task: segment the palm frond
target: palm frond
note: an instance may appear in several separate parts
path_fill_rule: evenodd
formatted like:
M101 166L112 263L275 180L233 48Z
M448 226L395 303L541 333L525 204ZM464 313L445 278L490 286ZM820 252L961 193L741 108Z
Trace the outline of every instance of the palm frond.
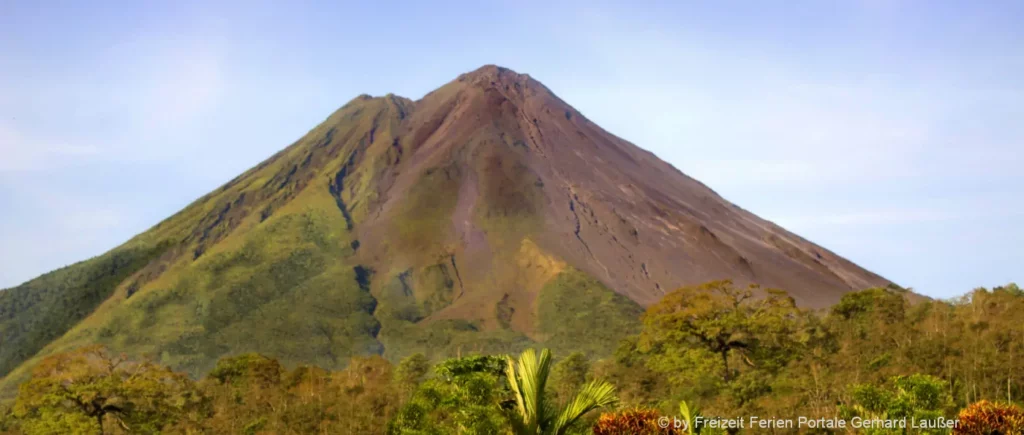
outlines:
M513 424L517 430L530 433L535 433L547 419L547 414L550 414L549 408L544 405L544 393L551 366L551 355L547 349L542 350L539 356L533 349L526 349L520 356L518 362L509 357L507 362L506 373L510 387L513 392L516 402L517 422Z
M701 415L699 409L695 407L692 411L686 401L681 401L679 406L680 412L686 423L686 430L692 434L699 434L701 430L694 425L695 417Z
M507 380L516 402L516 411L524 420L526 417L526 412L525 399L522 392L522 384L516 371L516 364L511 356L507 358L506 373Z
M550 433L561 435L574 423L585 414L593 410L607 406L611 406L618 402L615 392L614 386L604 381L593 381L582 387L568 402L551 427Z

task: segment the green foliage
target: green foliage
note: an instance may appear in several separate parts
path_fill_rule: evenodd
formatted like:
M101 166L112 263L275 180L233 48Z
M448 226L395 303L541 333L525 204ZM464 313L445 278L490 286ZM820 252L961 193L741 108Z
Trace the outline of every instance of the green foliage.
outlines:
M529 338L515 331L506 329L492 330L483 330L472 322L456 319L435 321L427 323L411 323L381 316L382 329L378 339L384 344L385 356L392 360L414 353L422 353L430 359L436 360L463 353L502 354L525 348L533 343Z
M471 356L448 359L438 364L434 369L437 376L446 380L451 381L466 375L476 373L482 373L497 377L502 377L505 373L505 357L498 355L473 355Z
M147 247L139 245L126 245L101 256L51 272L14 288L0 291L0 377L4 376L24 361L34 355L47 344L62 335L91 312L112 293L119 284L162 252L168 246Z
M135 432L200 433L387 433L420 434L475 433L560 433L592 430L598 433L642 433L651 428L651 417L674 416L693 422L698 416L770 415L781 418L881 418L917 421L951 418L959 414L962 424L955 433L1018 433L1021 423L1019 407L993 403L1019 401L1023 396L1018 362L1024 354L1024 294L1012 286L976 290L960 300L906 303L902 293L876 289L852 294L833 310L817 315L798 311L784 295L755 288L739 289L721 281L674 292L646 312L642 331L621 341L613 357L591 363L583 352L571 354L555 365L548 351L524 351L516 360L496 353L443 360L431 368L426 353L406 358L396 367L380 356L350 358L341 371L301 365L289 370L276 359L248 352L219 360L198 384L155 363L128 361L95 347L44 358L8 413L0 406L0 430L17 433L92 432L122 432L125 425ZM623 408L594 419L593 409L611 406L618 397ZM911 433L949 433L946 429L911 431ZM700 402L703 412L689 405Z
M381 345L375 338L381 326L373 316L377 301L358 280L358 266L334 259L345 258L349 250L323 210L307 209L300 213L275 216L249 232L238 241L239 249L224 251L211 251L189 266L139 292L120 305L117 310L100 319L99 326L76 341L85 343L98 341L129 353L160 355L161 362L197 377L210 369L220 356L253 352L276 356L287 364L311 363L330 368L341 368L351 356L381 352Z
M579 352L574 352L564 359L555 364L552 370L551 379L551 386L556 398L560 401L564 402L568 400L573 392L579 388L586 382L588 373L590 372L590 364L585 355Z
M213 401L213 415L204 421L201 429L207 433L382 433L400 404L401 396L393 380L394 375L390 363L378 356L353 358L344 370L333 372L310 366L300 366L286 373L276 360L257 355L243 355L218 361L217 368L200 384Z
M12 404L5 401L0 401L0 433L13 433L16 425L12 411Z
M265 387L277 385L281 382L281 375L284 370L278 361L255 353L251 353L234 357L224 358L217 362L213 370L208 374L209 378L214 379L223 384L230 384L236 386L245 384Z
M866 384L855 385L851 387L851 404L840 406L840 414L849 419L855 416L870 419L906 419L910 421L932 420L947 415L952 407L952 400L942 380L932 376L917 374L909 376L899 376L892 378L889 388ZM902 429L871 428L864 431L874 434L903 433ZM919 433L947 433L942 429L923 430Z
M551 403L546 390L546 386L551 368L551 355L547 349L542 350L539 355L532 349L527 349L515 360L509 357L507 362L506 376L516 405L508 417L515 434L564 434L580 419L586 414L591 411L616 404L618 400L614 393L614 388L611 384L601 381L594 381L585 385L572 395L559 407Z
M623 340L612 358L600 360L592 365L592 377L606 379L615 385L620 398L624 403L636 408L655 408L670 412L674 406L674 400L670 382L667 375L663 372L651 369L649 365L649 356L639 350L637 343L638 338L634 336Z
M685 427L690 433L700 434L703 428L696 424L697 418L701 415L699 409L692 409L686 401L681 401L679 405L679 412L681 417L685 423Z
M417 353L403 359L395 370L395 382L399 384L404 390L411 390L421 383L430 369L429 360L421 353Z
M378 318L393 318L401 321L413 323L418 322L435 311L450 304L455 294L455 273L449 263L442 262L425 267L409 269L392 277L378 294L377 298L380 303L376 314Z
M628 298L609 289L595 279L578 270L569 268L558 275L542 288L538 302L538 332L544 335L543 345L560 352L581 352L590 357L605 357L612 353L623 338L638 333L640 328L639 318L644 309Z
M590 412L618 404L618 399L615 395L614 385L603 381L593 381L584 385L562 405L563 407L550 427L544 429L544 433L561 434L567 433Z
M639 338L639 351L649 354L649 367L664 374L688 397L729 397L730 403L720 404L720 408L746 409L759 398L771 392L770 377L789 364L795 356L800 341L804 314L797 309L791 298L778 291L761 289L755 286L742 289L735 288L730 281L715 281L700 286L682 288L666 295L660 302L650 307L643 317L645 327Z
M441 263L431 267L404 272L388 280L379 296L380 303L374 315L381 322L381 332L377 338L382 343L388 358L394 361L403 356L421 352L430 359L440 359L463 352L490 354L516 353L539 343L559 351L570 352L579 351L590 357L602 357L612 353L621 339L639 331L640 323L638 318L642 310L637 304L607 288L598 281L575 269L569 269L559 274L542 288L537 305L537 321L538 341L532 340L521 333L507 328L484 330L475 323L456 319L418 322L438 304L423 304L436 294L447 292L445 282L451 285L452 272Z
M1024 297L1011 286L977 290L958 300L909 303L905 293L888 289L871 289L850 294L828 312L817 315L796 311L788 302L768 294L759 299L745 299L745 295L714 283L695 289L683 289L651 307L645 315L645 328L637 338L624 341L614 360L597 362L594 372L614 382L628 406L654 406L671 413L665 398L697 400L713 415L757 414L784 417L832 418L837 414L932 420L952 417L956 409L980 399L1011 401L1024 397L1024 383L1016 363L1024 353ZM729 379L724 378L723 367L730 367Z
M504 359L496 356L472 356L470 357L449 359L435 366L435 377L421 384L412 397L389 424L388 432L396 434L446 434L450 433L483 434L506 433L505 420L501 411L501 403L508 391L503 388L501 369Z
M30 434L104 432L114 427L137 433L157 433L171 426L188 427L194 426L199 418L207 414L207 402L191 380L164 367L147 362L132 362L121 356L112 355L103 347L93 346L71 353L55 355L44 360L34 371L31 379L20 387L13 414L23 431Z
M900 294L888 289L874 288L862 291L847 293L841 299L839 303L832 307L831 311L832 315L848 320L861 319L870 316L877 318L884 322L891 323L899 322L905 314L907 302L905 298Z

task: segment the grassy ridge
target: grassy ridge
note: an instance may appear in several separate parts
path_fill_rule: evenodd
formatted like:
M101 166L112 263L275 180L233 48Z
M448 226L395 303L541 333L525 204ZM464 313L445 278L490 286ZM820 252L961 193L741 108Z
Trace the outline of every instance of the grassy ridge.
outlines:
M5 375L52 341L61 336L89 314L112 293L119 284L162 252L167 246L162 245L154 247L138 246L122 247L101 256L54 271L16 287L0 292L0 377Z
M245 234L237 249L213 253L173 274L174 279L131 298L94 332L96 340L128 352L159 355L162 363L197 374L209 369L213 361L222 355L253 351L276 355L287 363L314 362L325 367L337 367L350 356L380 351L375 337L380 324L372 317L377 302L357 279L356 265L343 260L353 253L343 232L335 231L334 211L309 208L299 213L280 215Z

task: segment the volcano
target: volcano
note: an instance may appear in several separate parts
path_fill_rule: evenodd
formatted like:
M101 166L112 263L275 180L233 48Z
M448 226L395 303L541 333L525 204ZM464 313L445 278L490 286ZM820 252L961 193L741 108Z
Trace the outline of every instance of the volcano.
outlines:
M393 360L418 351L436 357L464 352L507 351L539 343L551 348L606 354L624 334L635 332L642 309L677 287L719 279L787 290L800 305L811 308L827 307L849 291L891 284L886 279L745 210L646 151L601 129L530 76L493 65L462 75L416 101L392 95L354 98L293 144L111 252L53 272L0 293L0 371L9 386L43 355L97 342L128 353L149 355L174 368L202 374L220 357L241 352L258 351L290 363L308 363L330 368L344 365L351 355L378 353Z

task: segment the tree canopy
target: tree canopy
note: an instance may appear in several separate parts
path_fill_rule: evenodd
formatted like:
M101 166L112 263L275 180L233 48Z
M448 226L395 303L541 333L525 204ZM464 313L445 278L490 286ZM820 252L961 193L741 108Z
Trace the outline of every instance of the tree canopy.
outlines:
M1024 384L1020 362L1024 354L1024 293L1015 285L975 290L951 301L923 300L896 288L878 288L849 293L831 309L815 313L799 309L784 292L720 281L674 290L644 312L640 332L622 341L616 353L596 360L582 352L566 354L560 361L547 350L527 350L517 356L476 354L436 360L418 353L395 364L377 355L352 357L343 369L334 371L312 366L289 367L271 357L247 352L222 359L198 382L150 360L130 358L97 345L50 356L38 364L12 403L0 403L0 432L35 434L66 433L350 433L439 434L686 433L677 427L662 430L658 422L667 417L696 421L695 416L767 415L782 418L905 418L917 421L959 418L956 434L1019 433L1024 426ZM909 433L950 433L950 428L930 428ZM713 428L697 428L701 434L722 433Z

